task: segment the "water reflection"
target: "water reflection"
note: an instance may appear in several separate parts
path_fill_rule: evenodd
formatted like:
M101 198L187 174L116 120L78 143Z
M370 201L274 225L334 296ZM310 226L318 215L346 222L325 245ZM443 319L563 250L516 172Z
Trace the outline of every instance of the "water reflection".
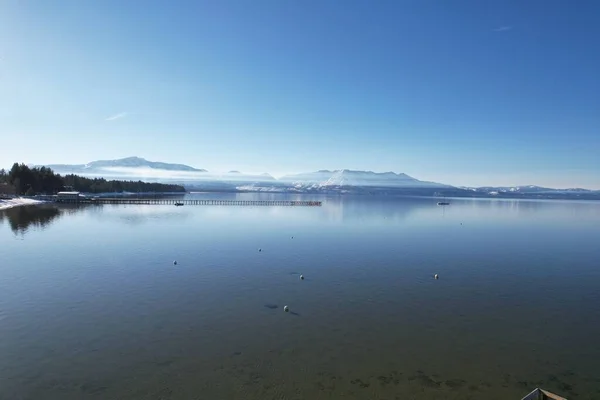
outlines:
M94 218L104 221L116 221L127 225L136 226L143 225L149 222L158 220L177 221L185 220L191 216L190 207L183 209L168 205L102 205L94 207L96 212L93 215Z
M448 207L437 206L435 199L363 196L305 196L324 201L323 207L120 206L52 207L51 229L26 241L6 241L0 255L0 355L0 398L86 399L91 398L189 398L200 392L204 398L310 398L497 399L520 398L537 385L566 396L591 399L600 392L597 338L600 334L598 250L600 203L453 199ZM25 224L47 211L38 206L11 210L14 226L27 231ZM230 194L218 198L263 200L298 197L281 195ZM41 221L26 226L43 227Z
M331 222L379 222L404 220L415 212L429 210L437 215L439 210L441 216L441 209L437 209L436 200L431 198L426 199L414 197L351 195L344 196L336 195L316 195L281 193L227 193L223 194L207 193L191 193L186 195L186 199L208 199L265 201L269 200L310 201L322 201L322 207L308 208L302 208L301 214L294 212L296 208L284 207L243 207L246 209L261 209L260 215L274 215L292 219L300 215L302 219L312 219L325 220ZM206 214L226 214L239 207L231 207L209 206Z
M44 204L42 205L36 205L15 207L0 211L0 226L6 221L14 234L23 235L33 229L38 230L45 230L58 219L63 216L71 216L86 211L84 210L92 211L95 207L87 205L64 204L59 206L55 204Z
M384 221L395 222L404 220L413 214L420 211L431 212L437 213L436 205L433 201L416 198L379 197L375 196L332 196L325 199L323 207L329 219L342 222L358 221L356 222L386 222Z
M600 219L600 202L594 201L559 201L555 200L543 201L536 200L474 199L455 198L447 200L452 204L445 206L438 206L436 198L389 196L331 196L323 200L323 209L328 219L343 222L357 221L363 223L369 222L390 223L408 219L438 223L444 220L456 222L475 221L479 223L487 223L491 221L500 222L508 220L523 220L527 218L587 222Z
M268 207L191 206L180 208L162 205L52 205L16 207L0 212L0 224L6 221L14 234L24 234L31 228L44 229L57 218L63 215L83 213L99 221L116 221L129 225L136 226L159 220L183 221L195 217L202 219L232 217L243 219L262 220L266 217L273 217L277 220L298 221L318 220L322 222L349 224L386 225L418 220L420 224L448 222L456 224L490 222L503 223L509 220L522 220L528 218L587 222L596 221L600 216L600 203L588 201L548 201L465 199L450 199L451 206L438 207L434 198L383 196L303 196L295 194L267 193L231 193L227 194L205 193L186 194L186 199L205 199L214 198L230 200L321 200L324 206L312 208Z
M39 206L24 206L20 207L14 207L0 212L0 223L7 222L14 234L24 234L31 228L44 229L57 218L61 215L61 211L57 207Z

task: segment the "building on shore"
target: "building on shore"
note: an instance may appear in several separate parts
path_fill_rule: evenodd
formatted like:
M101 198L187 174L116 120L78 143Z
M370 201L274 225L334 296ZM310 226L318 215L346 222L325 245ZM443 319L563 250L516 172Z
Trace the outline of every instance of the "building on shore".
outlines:
M65 191L61 192L57 192L57 201L60 202L68 202L72 203L74 202L78 202L80 198L80 192L72 191Z

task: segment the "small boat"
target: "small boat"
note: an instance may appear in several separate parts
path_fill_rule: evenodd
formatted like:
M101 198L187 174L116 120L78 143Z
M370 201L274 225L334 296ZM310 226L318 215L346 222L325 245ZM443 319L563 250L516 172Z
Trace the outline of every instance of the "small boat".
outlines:
M441 201L437 202L437 205L440 206L450 205L451 204L447 201L445 196L443 196ZM438 195L439 197L439 194Z
M567 399L547 391L539 388L536 388L536 389L520 400L567 400Z
M182 206L185 204L182 202L175 202L174 205L177 206Z

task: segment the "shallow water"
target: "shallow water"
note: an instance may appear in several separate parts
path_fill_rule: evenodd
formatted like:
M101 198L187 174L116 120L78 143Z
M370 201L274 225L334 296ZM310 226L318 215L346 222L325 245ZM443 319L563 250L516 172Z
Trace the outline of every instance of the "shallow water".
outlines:
M449 207L438 207L432 198L362 197L301 197L325 201L323 208L171 206L20 207L0 214L0 399L334 399L519 399L538 385L572 399L600 399L600 245L600 202L453 200ZM276 195L212 195L224 198L255 199L282 198Z

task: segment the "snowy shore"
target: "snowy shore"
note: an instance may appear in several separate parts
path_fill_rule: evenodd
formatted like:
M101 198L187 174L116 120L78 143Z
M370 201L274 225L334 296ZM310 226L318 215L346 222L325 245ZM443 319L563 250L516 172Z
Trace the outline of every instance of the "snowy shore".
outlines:
M0 200L0 210L8 209L14 207L30 205L42 204L46 201L42 201L28 198L13 198L15 199L5 200Z

